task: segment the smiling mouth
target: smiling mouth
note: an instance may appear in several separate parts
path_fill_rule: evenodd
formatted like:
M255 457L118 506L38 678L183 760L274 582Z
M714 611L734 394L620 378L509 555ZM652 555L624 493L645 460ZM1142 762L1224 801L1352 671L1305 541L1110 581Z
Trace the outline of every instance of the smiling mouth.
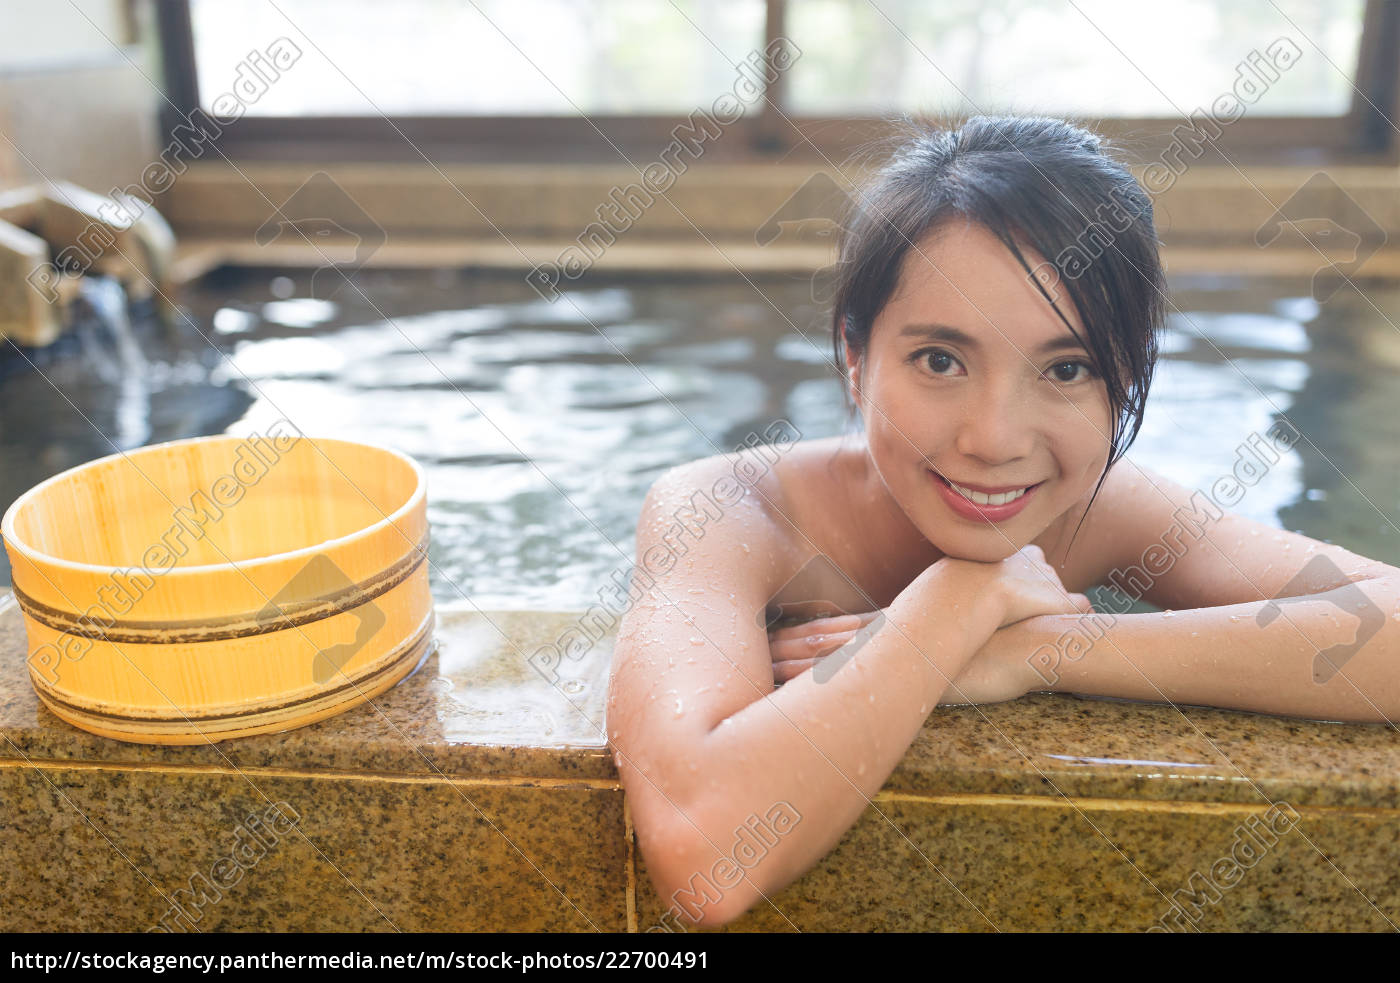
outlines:
M1038 483L999 493L983 493L952 482L941 474L934 472L940 481L954 490L964 498L975 504L985 506L992 506L1008 504L1019 499L1032 489L1038 486Z

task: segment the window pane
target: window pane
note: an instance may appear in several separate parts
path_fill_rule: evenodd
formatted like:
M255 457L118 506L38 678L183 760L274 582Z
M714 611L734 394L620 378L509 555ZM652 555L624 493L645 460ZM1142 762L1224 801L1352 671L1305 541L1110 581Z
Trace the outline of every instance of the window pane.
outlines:
M42 0L8 0L0 11L3 16L3 27L0 31L0 73L74 69L115 64L127 65L120 45L131 44L126 23L118 4L88 0L58 4Z
M790 0L787 19L789 35L803 53L790 72L789 110L800 115L873 115L888 111L947 113L1009 111L1081 116L1181 117L1210 107L1222 95L1235 94L1249 115L1344 115L1350 106L1365 0L1182 0L1167 5L1111 0Z
M653 0L377 0L281 0L277 3L192 0L191 9L201 103L208 110L224 92L236 97L250 116L340 115L508 115L649 114L686 115L735 90L739 64L764 46L764 0L680 0L675 4ZM757 98L740 98L748 113L757 111ZM282 37L296 47L271 51ZM290 67L278 72L274 55Z

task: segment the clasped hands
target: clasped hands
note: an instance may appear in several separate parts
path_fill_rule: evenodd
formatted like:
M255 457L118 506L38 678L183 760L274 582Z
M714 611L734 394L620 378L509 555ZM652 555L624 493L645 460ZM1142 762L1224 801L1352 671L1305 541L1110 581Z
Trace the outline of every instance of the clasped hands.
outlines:
M950 683L939 702L940 706L992 703L1014 699L1046 686L1044 678L1027 662L1032 649L1021 622L997 629ZM843 658L840 650L854 641L883 611L877 610L854 614L841 613L835 605L819 602L814 605L803 605L810 620L771 629L768 633L775 682L781 684L811 670L828 658ZM865 631L863 638L868 639L872 634Z

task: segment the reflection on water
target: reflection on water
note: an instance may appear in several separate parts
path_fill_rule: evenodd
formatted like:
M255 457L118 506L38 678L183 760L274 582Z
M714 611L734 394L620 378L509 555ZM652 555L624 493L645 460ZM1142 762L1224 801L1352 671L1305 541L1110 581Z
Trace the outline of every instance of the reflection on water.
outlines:
M580 608L594 600L612 571L631 566L636 513L651 481L668 466L736 447L746 435L785 417L810 439L842 432L845 412L824 325L803 278L746 281L674 277L599 284L547 305L513 276L401 271L366 273L333 304L309 299L306 277L272 293L270 271L224 271L189 289L183 297L192 321L166 334L145 323L116 336L89 326L46 355L41 375L0 344L0 508L49 474L120 449L190 436L258 429L285 415L307 433L392 445L416 457L428 470L434 597L491 608ZM1231 471L1248 437L1265 432L1281 412L1305 438L1244 495L1234 510L1394 563L1400 562L1400 395L1391 383L1400 367L1399 293L1390 286L1368 288L1366 297L1339 293L1321 307L1306 297L1307 282L1177 282L1160 371L1132 458L1201 490Z

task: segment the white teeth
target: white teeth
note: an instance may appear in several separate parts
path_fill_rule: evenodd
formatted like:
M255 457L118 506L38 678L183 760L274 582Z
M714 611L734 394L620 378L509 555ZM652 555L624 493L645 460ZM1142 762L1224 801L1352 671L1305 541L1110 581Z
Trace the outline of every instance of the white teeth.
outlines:
M1025 494L1027 487L1014 491L989 495L959 486L949 481L948 484L956 490L964 497L977 504L986 505L1001 505L1015 500Z

